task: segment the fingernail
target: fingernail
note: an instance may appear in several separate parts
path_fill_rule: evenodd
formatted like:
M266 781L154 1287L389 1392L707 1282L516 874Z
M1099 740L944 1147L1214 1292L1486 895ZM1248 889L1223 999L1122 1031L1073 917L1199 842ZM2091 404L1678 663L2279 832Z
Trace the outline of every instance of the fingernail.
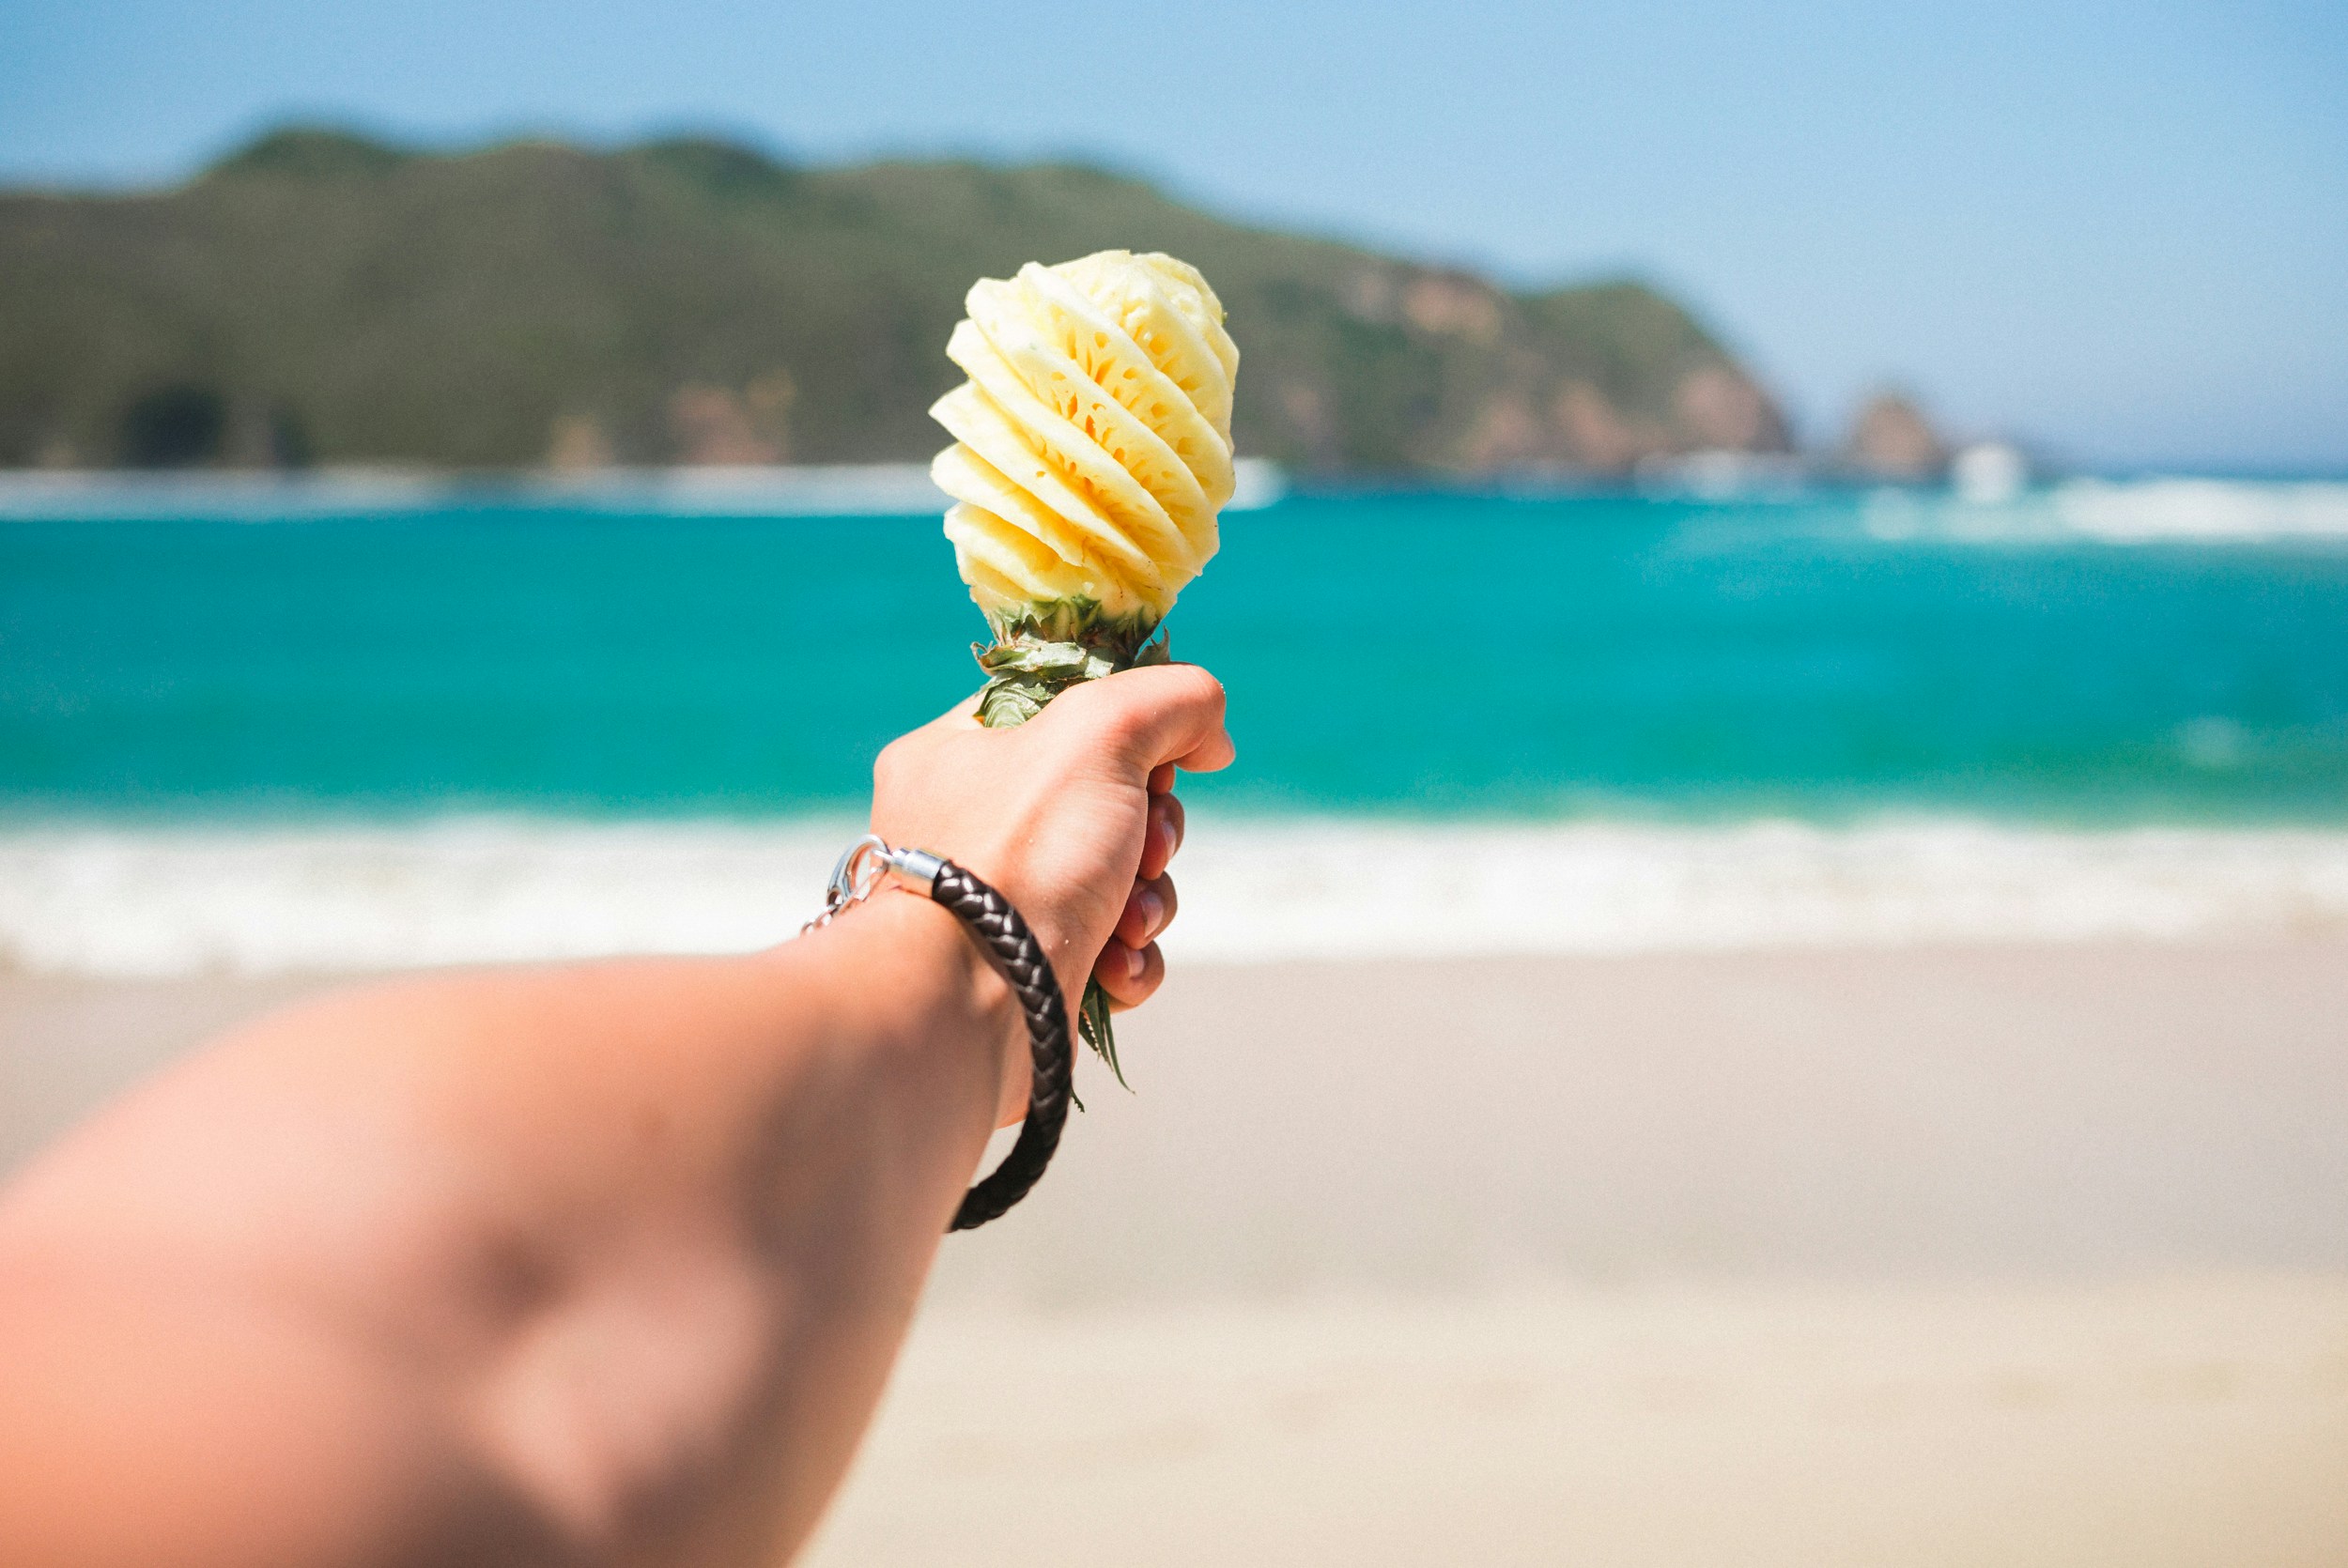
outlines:
M1154 935L1160 929L1165 917L1165 899L1153 887L1143 886L1136 895L1136 905L1143 918L1145 935Z
M1132 980L1138 980L1142 976L1146 965L1144 954L1138 950L1128 948L1125 953L1124 962L1128 978Z

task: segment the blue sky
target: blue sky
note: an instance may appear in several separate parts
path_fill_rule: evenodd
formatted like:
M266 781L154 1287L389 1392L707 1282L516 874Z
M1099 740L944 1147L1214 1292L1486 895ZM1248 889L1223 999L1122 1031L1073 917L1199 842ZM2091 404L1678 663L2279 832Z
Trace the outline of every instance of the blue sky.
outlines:
M1959 433L2012 432L2094 466L2348 469L2348 4L1661 5L1040 5L1018 8L890 0L819 8L690 0L329 6L271 0L0 0L0 180L57 183L167 181L275 120L322 117L441 144L532 130L610 140L679 128L724 130L800 159L833 161L879 151L1085 156L1147 174L1209 207L1492 269L1522 284L1637 270L1694 303L1780 390L1808 438L1831 438L1867 388L1901 382Z

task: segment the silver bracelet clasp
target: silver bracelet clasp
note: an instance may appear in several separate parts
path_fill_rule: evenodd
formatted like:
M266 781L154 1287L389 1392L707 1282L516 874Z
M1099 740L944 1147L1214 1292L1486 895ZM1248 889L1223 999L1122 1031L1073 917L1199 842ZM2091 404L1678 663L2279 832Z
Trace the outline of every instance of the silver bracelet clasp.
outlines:
M935 879L946 863L940 856L917 849L890 847L879 835L867 833L847 849L836 864L827 885L824 909L802 929L802 934L826 925L845 909L869 898L885 878L892 875L903 884L925 897L933 895Z

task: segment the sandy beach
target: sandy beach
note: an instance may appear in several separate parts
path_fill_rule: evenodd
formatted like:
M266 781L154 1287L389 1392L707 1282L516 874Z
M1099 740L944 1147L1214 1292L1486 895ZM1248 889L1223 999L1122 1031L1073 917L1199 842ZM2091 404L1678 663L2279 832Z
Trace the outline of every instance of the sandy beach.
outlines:
M1124 1033L1135 1093L1083 1074L1089 1109L1038 1196L996 1228L947 1243L926 1314L868 1450L811 1559L822 1564L969 1563L2342 1563L2348 1545L2348 945L2330 940L2217 945L2026 946L1185 967ZM12 975L0 981L0 1159L9 1163L125 1082L219 1026L322 983L318 978L105 981Z
M810 1560L834 1568L854 1564L2339 1564L2348 1550L2348 1284L2336 1277L2229 1274L2107 1284L1920 1287L1705 1284L1433 1299L1347 1297L1030 1316L938 1313L923 1323L857 1475Z

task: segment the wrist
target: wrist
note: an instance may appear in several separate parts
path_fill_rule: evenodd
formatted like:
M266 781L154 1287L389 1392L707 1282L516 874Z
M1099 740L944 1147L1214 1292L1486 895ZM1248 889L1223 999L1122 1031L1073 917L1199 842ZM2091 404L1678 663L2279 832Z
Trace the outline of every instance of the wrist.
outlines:
M902 887L887 887L842 917L833 929L875 949L875 973L893 975L888 988L918 1009L922 1033L934 1039L942 1034L962 1049L977 1048L989 1065L998 1100L1012 1097L1007 1078L1018 1077L1020 1103L1024 1105L1025 1024L1019 999L952 913L922 895Z

